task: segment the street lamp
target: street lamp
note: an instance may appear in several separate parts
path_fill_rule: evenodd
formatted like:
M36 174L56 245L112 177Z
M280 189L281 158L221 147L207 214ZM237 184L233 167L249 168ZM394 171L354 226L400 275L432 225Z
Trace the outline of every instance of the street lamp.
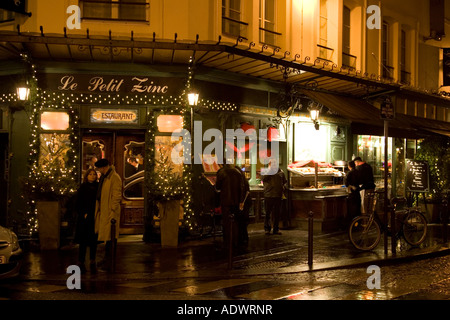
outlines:
M320 111L317 109L311 109L310 112L310 117L314 124L315 129L318 130L319 130L320 125L318 119L319 121L319 117Z
M199 98L199 94L196 92L194 91L192 91L188 93L188 101L190 106L197 106Z
M30 88L23 84L22 84L17 87L17 96L20 101L24 101L28 100L30 91Z

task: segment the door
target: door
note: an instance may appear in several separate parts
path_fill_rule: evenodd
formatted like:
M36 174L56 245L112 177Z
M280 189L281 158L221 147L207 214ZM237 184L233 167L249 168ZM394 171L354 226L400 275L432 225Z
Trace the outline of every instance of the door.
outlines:
M83 134L82 149L83 172L94 164L98 159L105 158L109 160L114 166L116 171L122 179L122 196L121 209L120 234L139 234L144 232L144 178L145 134L137 132L116 132L91 132Z

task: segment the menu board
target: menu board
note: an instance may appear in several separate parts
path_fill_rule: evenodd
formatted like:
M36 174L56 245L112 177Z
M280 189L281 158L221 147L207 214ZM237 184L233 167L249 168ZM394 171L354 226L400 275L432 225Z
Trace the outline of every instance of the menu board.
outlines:
M406 159L406 190L410 192L429 192L429 169L427 161L419 160Z

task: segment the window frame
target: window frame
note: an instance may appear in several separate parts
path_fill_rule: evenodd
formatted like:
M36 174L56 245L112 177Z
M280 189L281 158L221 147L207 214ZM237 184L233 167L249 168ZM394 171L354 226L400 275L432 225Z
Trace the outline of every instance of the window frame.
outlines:
M144 0L143 2L139 2L139 0L79 0L79 4L81 9L81 19L91 21L105 21L134 22L149 23L149 15L148 10L151 2ZM137 5L145 7L145 19L137 19L121 18L121 5ZM85 9L84 5L87 3L96 4L110 5L110 17L105 17L85 16Z
M259 25L259 39L260 43L272 46L277 47L277 36L282 35L282 34L276 31L277 21L277 0L270 0L273 1L273 21L266 19L266 14L268 7L267 2L268 0L259 0L259 17L258 21ZM271 23L273 26L273 30L266 28L266 23ZM273 37L273 41L267 40L269 33L270 35L269 37Z
M246 29L242 30L243 25L245 29L249 24L241 20L243 15L242 6L242 0L235 0L239 2L239 11L230 8L230 0L222 0L221 11L221 33L225 35L231 37L248 39L244 37ZM232 18L231 12L238 13L239 16L238 19ZM236 34L231 30L231 26L234 28L238 28L239 30L238 34Z

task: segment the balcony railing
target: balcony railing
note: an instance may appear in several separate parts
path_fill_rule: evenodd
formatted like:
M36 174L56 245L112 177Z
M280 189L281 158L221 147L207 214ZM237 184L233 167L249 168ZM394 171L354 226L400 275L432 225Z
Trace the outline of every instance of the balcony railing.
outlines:
M282 35L283 34L275 31L260 27L259 29L260 31L260 42L271 46L276 46L278 36Z
M356 64L357 56L349 54L345 52L342 52L342 66L351 70L355 70L356 68Z
M402 84L409 85L411 84L411 73L404 70L401 70L401 79L400 81Z
M385 65L382 65L383 71L382 69L382 74L383 78L387 79L388 80L394 80L394 67Z
M246 37L246 35L248 23L238 20L233 19L225 16L222 16L222 33L233 36L234 37Z
M317 43L317 47L319 47L319 54L318 58L322 60L328 61L332 61L334 50L335 49L331 48L318 44Z

